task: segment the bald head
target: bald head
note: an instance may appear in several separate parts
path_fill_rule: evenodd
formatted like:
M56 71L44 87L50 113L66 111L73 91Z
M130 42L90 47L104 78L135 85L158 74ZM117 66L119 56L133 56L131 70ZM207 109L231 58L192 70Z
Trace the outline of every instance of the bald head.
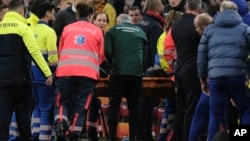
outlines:
M199 34L203 34L205 27L212 23L213 22L213 18L209 15L207 13L204 13L197 15L194 20L194 24L197 32L199 32Z

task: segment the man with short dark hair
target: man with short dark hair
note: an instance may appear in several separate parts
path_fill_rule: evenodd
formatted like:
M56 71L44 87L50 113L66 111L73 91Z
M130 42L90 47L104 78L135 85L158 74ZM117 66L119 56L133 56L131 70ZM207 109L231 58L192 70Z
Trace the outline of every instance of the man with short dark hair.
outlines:
M131 6L128 10L128 15L130 15L132 23L135 24L136 24L142 19L142 15L141 10L139 7L135 6Z
M33 88L34 109L32 116L32 135L38 140L51 140L52 136L53 118L54 98L55 96L54 91L54 87L50 86L51 87L44 85L45 78L41 75L41 71L35 63L32 63ZM49 26L49 22L55 19L54 13L55 15L55 9L54 5L50 2L44 1L38 5L36 14L40 20L36 26L35 26L33 31L40 49L52 72L54 73L58 62L58 53L56 43L57 39L55 31Z

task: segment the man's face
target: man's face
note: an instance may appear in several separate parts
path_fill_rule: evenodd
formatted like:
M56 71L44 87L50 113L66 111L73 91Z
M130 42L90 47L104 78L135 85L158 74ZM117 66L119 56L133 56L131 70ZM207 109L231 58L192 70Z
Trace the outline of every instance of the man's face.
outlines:
M68 7L73 4L73 0L62 0L59 5L60 10L62 10Z
M169 0L169 5L172 7L176 7L180 4L181 0Z
M130 15L132 23L135 24L139 22L137 21L140 21L142 17L141 14L139 10L129 10L128 13L128 15Z

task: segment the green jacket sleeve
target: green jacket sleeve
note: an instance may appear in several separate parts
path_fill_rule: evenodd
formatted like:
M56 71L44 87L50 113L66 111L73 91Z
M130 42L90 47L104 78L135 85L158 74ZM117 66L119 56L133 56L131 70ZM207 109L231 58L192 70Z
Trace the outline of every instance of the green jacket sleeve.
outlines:
M106 33L105 37L104 46L104 50L106 58L110 64L111 62L112 64L112 56L113 52L112 48L113 50L112 37L112 32L113 28L112 28Z

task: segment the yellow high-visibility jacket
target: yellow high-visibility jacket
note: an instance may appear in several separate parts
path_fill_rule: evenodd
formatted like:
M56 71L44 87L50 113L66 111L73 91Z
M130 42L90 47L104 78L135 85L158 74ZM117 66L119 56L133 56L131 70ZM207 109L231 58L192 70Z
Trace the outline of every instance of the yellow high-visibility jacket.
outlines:
M33 32L27 24L27 20L22 16L16 12L10 11L4 15L3 19L0 23L0 40L1 44L0 63L1 64L0 69L0 80L6 81L6 79L10 79L9 81L20 81L17 79L24 79L22 76L28 74L30 70L30 66L31 62L28 58L32 57L34 61L42 71L45 77L51 76L52 74L50 70L41 53L36 40Z

